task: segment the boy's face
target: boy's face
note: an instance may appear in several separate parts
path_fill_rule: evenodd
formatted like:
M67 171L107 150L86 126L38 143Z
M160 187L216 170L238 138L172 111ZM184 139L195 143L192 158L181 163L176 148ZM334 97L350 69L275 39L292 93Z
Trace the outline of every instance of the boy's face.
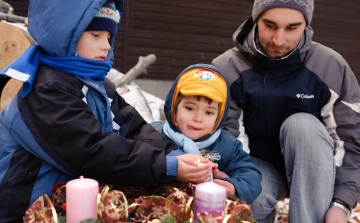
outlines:
M294 9L286 8L274 8L266 11L261 15L257 22L259 35L260 44L265 51L269 57L281 57L285 56L293 50L297 46L304 31L306 27L306 21L304 15L299 11Z
M109 43L109 40L111 36L109 32L107 31L85 31L80 38L76 49L77 54L81 57L89 59L98 60L105 60L109 51L111 47Z
M203 97L201 97L199 102L196 96L184 96L178 106L176 114L176 123L181 132L189 138L193 140L199 139L207 135L212 132L219 112L218 107L219 103L213 101L209 104L207 100Z

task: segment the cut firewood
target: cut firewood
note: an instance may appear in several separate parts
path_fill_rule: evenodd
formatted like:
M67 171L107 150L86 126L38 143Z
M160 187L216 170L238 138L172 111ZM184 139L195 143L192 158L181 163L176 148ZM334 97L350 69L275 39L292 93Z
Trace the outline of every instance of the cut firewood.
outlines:
M119 88L129 83L133 80L139 75L143 73L147 74L147 70L146 68L151 64L155 62L156 58L157 57L153 54L149 54L149 55L145 57L141 56L139 58L137 64L128 71L124 76L120 77L114 76L109 78L114 84L116 88Z
M23 53L30 45L35 44L35 42L27 31L26 28L22 28L18 25L8 23L4 22L0 22L0 72L4 69ZM22 82L12 79L11 79L5 84L3 89L0 89L0 111L9 103L10 103L13 98L21 87L22 86Z
M6 84L3 90L2 91L1 95L0 108L0 113L5 107L5 106L9 104L12 100L21 87L23 82L11 78Z
M0 22L0 70L2 70L17 58L31 45L35 43L34 41L26 30L27 29L22 29L17 26L9 24L10 23Z

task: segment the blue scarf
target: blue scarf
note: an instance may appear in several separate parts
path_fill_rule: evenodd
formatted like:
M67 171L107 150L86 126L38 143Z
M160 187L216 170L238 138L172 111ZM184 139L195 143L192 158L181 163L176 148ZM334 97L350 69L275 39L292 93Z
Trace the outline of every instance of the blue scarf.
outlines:
M166 136L167 136L175 142L177 146L181 148L186 153L201 155L200 151L199 150L207 147L215 142L218 138L221 132L221 129L219 129L212 134L209 138L203 141L199 142L195 142L191 139L187 137L183 134L178 132L175 132L170 126L168 122L169 121L166 121L163 126L163 130Z
M31 90L37 71L40 62L52 67L58 70L83 78L88 79L99 84L103 84L107 73L111 69L113 62L111 61L100 61L83 58L74 56L70 57L55 57L44 54L41 48L36 45L32 45L16 60L2 71L1 70L0 77L6 75L15 79L20 80L24 82L22 90L22 98L26 97Z

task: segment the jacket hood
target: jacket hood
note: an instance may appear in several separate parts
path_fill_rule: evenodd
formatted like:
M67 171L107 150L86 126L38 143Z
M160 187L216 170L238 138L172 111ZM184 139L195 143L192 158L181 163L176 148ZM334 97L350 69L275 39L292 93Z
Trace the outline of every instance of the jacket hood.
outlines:
M253 22L252 17L249 17L245 22L240 25L238 29L234 32L233 37L233 41L236 47L237 48L241 51L247 53L251 55L255 55L257 51L256 49L254 40L256 28L256 24ZM308 51L311 47L312 39L312 37L314 33L313 29L309 26L307 26L301 38L298 48L302 57L303 59L307 50Z
M165 100L164 111L167 120L171 128L176 132L180 132L180 131L174 123L173 123L171 115L171 111L173 103L177 94L178 90L176 89L179 83L179 80L184 74L193 69L197 69L202 68L208 70L212 70L219 74L225 81L226 83L226 100L223 104L224 111L220 121L215 131L221 128L226 119L228 112L230 100L230 95L228 82L227 80L221 71L216 67L212 65L206 64L196 64L188 67L181 72L175 80L168 93ZM208 137L206 137L202 139L206 139Z
M106 0L88 0L84 1L64 0L30 0L29 4L28 17L29 22L28 31L40 47L46 51L50 56L57 56L61 57L68 56L75 56L78 42L82 34ZM117 25L116 33L111 37L110 42L111 48L108 53L106 60L113 61L114 57L113 51L114 47L114 41L118 32L123 14L123 0L115 0L114 3L120 15L120 21Z

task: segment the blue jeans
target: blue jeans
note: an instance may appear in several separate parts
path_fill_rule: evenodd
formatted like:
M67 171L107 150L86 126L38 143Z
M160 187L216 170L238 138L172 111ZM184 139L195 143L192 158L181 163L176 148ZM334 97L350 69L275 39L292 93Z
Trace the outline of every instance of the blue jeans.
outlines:
M274 222L275 212L275 206L278 200L290 196L289 213L289 222L294 223L323 223L332 199L335 177L335 166L333 158L334 148L334 144L333 140L322 123L315 117L309 114L303 113L298 113L291 116L282 124L280 132L280 138L281 150L285 160L286 172L286 176L284 176L273 166L264 160L252 157L255 164L262 173L263 176L261 184L263 189L258 198L251 204L255 219L260 223Z

